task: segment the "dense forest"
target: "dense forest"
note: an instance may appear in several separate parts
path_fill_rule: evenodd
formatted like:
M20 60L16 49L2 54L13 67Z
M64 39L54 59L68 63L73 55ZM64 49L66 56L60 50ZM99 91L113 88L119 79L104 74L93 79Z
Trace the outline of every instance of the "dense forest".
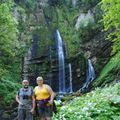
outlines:
M119 120L120 112L120 59L120 23L119 19L120 15L120 0L1 0L0 3L0 99L1 103L0 106L0 110L8 106L15 102L15 95L17 91L21 86L21 82L24 77L22 69L24 65L23 62L24 57L27 55L31 47L34 48L35 42L34 44L35 35L38 36L37 49L32 52L32 57L36 58L39 56L43 56L47 55L51 46L54 46L54 36L53 34L56 29L59 29L62 37L65 50L64 49L67 63L71 62L73 70L72 72L74 93L78 92L82 85L79 85L84 82L85 76L86 66L85 64L88 59L92 59L91 60L95 69L96 76L94 80L90 85L89 89L79 96L73 96L69 98L68 102L65 101L64 106L60 107L58 102L59 112L53 116L53 120L93 120ZM55 67L54 62L50 68L49 63L49 58L45 58L41 64L40 69L42 71L40 74L36 72L36 75L41 75L47 79L47 75L48 71ZM26 66L31 68L27 71L36 70L36 66ZM54 59L56 54L53 47L52 54ZM9 115L5 120L10 119ZM79 65L82 68L78 69ZM80 83L77 81L81 81Z

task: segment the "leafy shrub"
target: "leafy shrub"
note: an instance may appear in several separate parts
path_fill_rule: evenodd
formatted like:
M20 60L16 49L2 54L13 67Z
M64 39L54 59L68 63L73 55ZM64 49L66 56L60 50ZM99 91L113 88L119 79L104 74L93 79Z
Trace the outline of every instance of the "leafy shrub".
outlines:
M6 75L2 77L0 81L1 82L0 87L0 99L2 99L2 104L9 104L10 102L15 100L15 96L16 92L20 86L20 83L19 85L18 80L15 80L13 76L11 75L13 74L8 73L6 74L4 74Z
M119 120L120 112L120 84L116 84L116 85L108 87L108 88L101 89L97 88L96 90L89 93L84 96L74 98L72 102L62 107L61 106L60 112L53 116L53 120L87 120Z
M110 60L105 66L102 70L100 76L95 80L94 85L95 86L97 86L104 83L106 80L105 80L107 77L107 82L110 82L114 80L114 77L116 77L116 73L117 75L116 71L119 72L120 66L120 61L119 60L120 56L120 52L117 53L117 54L113 56ZM114 74L115 72L115 76ZM111 79L112 77L113 79Z

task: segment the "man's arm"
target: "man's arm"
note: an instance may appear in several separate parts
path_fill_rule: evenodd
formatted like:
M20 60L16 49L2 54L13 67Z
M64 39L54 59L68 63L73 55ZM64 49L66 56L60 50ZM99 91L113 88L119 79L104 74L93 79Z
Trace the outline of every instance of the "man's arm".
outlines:
M35 98L33 94L32 99L32 109L31 111L33 114L36 106L35 102Z
M16 101L20 104L22 105L22 103L20 102L18 94L16 94Z

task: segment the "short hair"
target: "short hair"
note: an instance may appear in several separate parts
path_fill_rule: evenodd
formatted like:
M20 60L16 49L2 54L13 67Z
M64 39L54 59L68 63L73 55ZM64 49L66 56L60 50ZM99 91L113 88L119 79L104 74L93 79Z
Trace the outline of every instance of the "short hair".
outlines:
M41 77L37 77L36 80L43 80L43 77L39 76Z
M26 79L25 79L21 82L24 83L22 82L27 81L28 83L30 82Z

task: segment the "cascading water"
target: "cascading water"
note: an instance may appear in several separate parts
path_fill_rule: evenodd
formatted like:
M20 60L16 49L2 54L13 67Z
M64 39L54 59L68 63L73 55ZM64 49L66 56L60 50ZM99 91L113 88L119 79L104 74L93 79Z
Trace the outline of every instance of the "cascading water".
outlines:
M72 93L73 92L72 85L72 74L71 63L68 64L69 74L69 93Z
M50 77L48 77L50 86L52 86L52 74L51 70L52 62L52 49L50 45L49 48L49 58L50 64L48 76Z
M78 0L72 0L72 5L75 6L76 6Z
M92 63L90 59L88 59L88 67L86 77L86 81L83 85L83 86L80 90L81 94L87 87L88 89L89 84L95 79L95 73L94 69L92 65Z
M30 60L31 58L32 53L31 52L31 47L30 49L29 47L28 52L26 56L26 60Z
M65 78L65 63L64 58L63 45L62 39L59 31L57 30L56 29L55 36L57 44L57 49L59 64L59 93L65 93L66 91Z
M52 65L52 49L50 45L49 50L49 54L50 66Z

